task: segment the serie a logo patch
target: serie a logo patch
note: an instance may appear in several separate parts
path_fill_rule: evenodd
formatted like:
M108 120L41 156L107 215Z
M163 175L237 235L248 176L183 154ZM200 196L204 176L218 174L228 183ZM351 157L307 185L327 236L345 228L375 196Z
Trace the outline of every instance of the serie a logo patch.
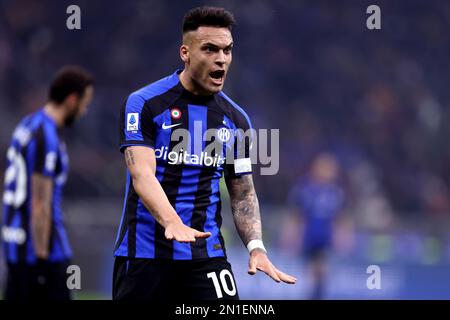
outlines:
M127 116L127 131L137 131L139 127L139 114L137 113L128 113Z

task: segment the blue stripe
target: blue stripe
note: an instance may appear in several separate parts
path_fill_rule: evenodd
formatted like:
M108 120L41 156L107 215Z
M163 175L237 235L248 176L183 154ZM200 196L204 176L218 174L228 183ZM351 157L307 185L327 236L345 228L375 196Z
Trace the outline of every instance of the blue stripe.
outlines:
M127 247L128 241L128 228L125 234L124 238L121 244L114 254L114 256L128 256L128 251Z
M171 129L164 130L161 128L163 123L165 123L168 125L172 124L171 121L170 110L166 110L166 111L157 116L152 120L156 123L156 127L157 133L156 132L155 151L155 157L159 153L164 153L166 149L160 149L170 145ZM157 159L156 177L160 183L163 179L165 168L165 163L162 159L160 160Z
M128 170L126 172L126 187L124 199L123 204L122 214L121 218L118 232L116 237L115 244L117 247L117 243L119 240L119 238L121 231L125 215L125 211L127 200L128 195L129 191L130 181L131 183L130 174Z
M196 155L200 158L202 152L205 148L205 142L203 136L207 129L207 107L203 106L192 105L188 105L189 119L189 131L191 139L190 144L190 148L189 152Z
M46 116L45 115L43 111L42 110L37 112L32 116L32 117L27 123L28 128L33 131L34 130L36 130L39 125L44 121Z
M57 239L58 235L57 234L53 234L54 239L51 239L52 243L52 250L48 257L49 261L55 261L59 260L62 256L62 249L61 244ZM30 258L27 262L31 263L35 262L36 257L34 256L30 256ZM57 231L55 230L55 232L59 232Z
M170 129L165 129L167 130L162 129L163 122L167 125L171 125L172 123L169 109L165 110L165 111L154 118L153 121L156 125L156 131L155 152L159 149L166 146L169 147L170 145L170 141L172 130ZM164 150L161 151L164 152Z
M223 248L219 249L214 249L214 245L220 245L219 237L218 236L220 231L215 220L215 218L217 211L217 207L220 200L220 195L219 190L220 184L221 172L216 171L216 172L211 182L211 189L212 193L210 197L210 204L207 209L206 213L207 217L204 227L204 232L211 232L211 236L206 239L207 252L209 257L220 257L224 256Z
M57 257L57 259L71 258L72 256L72 251L70 245L68 241L68 237L65 228L64 230L64 226L60 226L58 229L59 237L61 239L61 243L62 247L61 256Z
M193 212L194 206L195 194L197 191L198 184L198 180L201 169L188 168L183 170L180 185L178 191L178 195L176 201L175 209L178 214L185 225L191 226L191 220ZM190 246L190 243L182 243L175 241L173 243L173 259L178 260L192 259L192 254Z
M149 211L144 206L140 198L139 197L137 208L136 240L136 256L146 258L155 258L155 225L156 221Z
M52 126L56 128L57 126L55 120L45 113L45 112L43 107L39 112L40 115L45 122L50 124Z

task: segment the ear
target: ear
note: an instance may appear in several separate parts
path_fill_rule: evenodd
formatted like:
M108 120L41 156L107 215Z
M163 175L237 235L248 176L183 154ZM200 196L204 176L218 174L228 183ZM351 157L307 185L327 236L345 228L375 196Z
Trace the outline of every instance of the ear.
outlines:
M189 48L186 44L182 44L180 48L180 56L182 60L184 63L188 63L189 61Z
M65 105L69 106L70 109L74 108L78 103L79 95L77 93L73 92L74 93L69 94L66 98L64 102Z

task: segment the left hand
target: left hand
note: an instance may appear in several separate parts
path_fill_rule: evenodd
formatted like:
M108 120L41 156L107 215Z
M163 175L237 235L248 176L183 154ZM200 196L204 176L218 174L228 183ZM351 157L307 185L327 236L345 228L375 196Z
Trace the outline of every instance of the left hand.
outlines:
M295 284L297 279L296 278L281 271L276 268L271 262L268 258L266 253L263 249L256 248L250 252L250 257L248 273L252 275L256 274L257 270L259 270L265 273L275 281L278 282L284 282L290 284Z

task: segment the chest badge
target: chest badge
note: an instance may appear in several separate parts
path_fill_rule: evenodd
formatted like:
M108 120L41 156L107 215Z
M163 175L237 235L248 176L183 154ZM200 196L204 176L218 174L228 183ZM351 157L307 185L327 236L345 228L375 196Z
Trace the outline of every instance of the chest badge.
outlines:
M217 129L217 133L216 133L219 140L223 142L221 143L225 143L228 142L231 138L231 133L229 129L225 127L220 127L222 128Z
M181 111L177 108L172 108L170 112L171 118L175 120L176 120L180 119L182 115Z

